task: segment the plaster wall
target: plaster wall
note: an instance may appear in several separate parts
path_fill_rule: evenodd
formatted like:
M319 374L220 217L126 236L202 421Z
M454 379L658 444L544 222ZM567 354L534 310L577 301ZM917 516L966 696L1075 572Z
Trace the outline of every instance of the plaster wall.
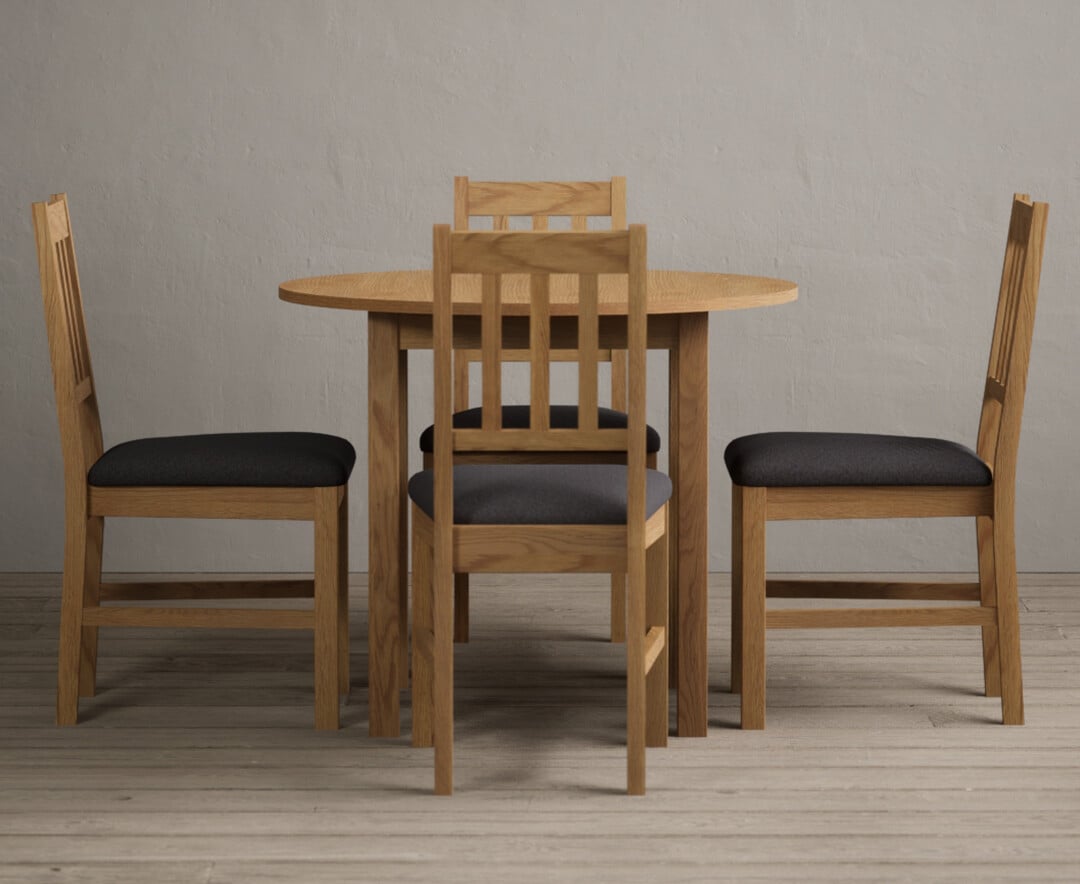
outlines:
M310 274L429 266L431 224L450 219L452 177L524 179L629 177L629 219L648 223L652 266L772 275L798 281L801 299L791 306L715 316L710 333L710 567L729 567L729 484L720 457L731 436L764 429L839 429L940 435L973 444L1011 194L1022 189L1052 204L1019 471L1019 562L1022 570L1080 570L1077 409L1080 156L1080 4L981 2L456 2L192 2L4 0L0 44L0 570L58 570L62 560L62 472L28 204L58 190L70 196L107 445L141 435L307 427L346 435L361 452L353 483L352 566L366 568L366 317L291 306L276 300L278 282ZM120 570L306 570L312 541L305 526L246 523L114 521L107 527L106 568ZM770 568L808 570L953 570L974 568L973 524L941 522L789 524L770 529ZM413 360L411 422L418 432L431 411L430 358ZM652 420L665 424L666 367L657 359L650 366Z

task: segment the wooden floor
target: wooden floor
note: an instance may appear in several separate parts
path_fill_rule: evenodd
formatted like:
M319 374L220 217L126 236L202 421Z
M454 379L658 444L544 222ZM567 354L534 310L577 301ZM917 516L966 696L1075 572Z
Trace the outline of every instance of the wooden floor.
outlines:
M1003 728L997 702L983 697L977 629L787 632L770 634L768 731L739 732L736 698L727 693L727 578L717 574L711 588L710 736L649 750L647 797L625 797L623 650L606 642L607 584L591 577L475 579L472 644L458 647L456 796L432 797L432 751L411 749L407 740L368 739L365 694L366 591L361 577L354 578L352 609L354 687L340 733L313 731L310 644L303 634L129 630L103 632L98 697L83 703L83 724L66 730L53 727L58 580L56 575L0 576L0 880L25 882L308 882L741 881L1080 881L1080 575L1027 575L1021 586L1027 726Z

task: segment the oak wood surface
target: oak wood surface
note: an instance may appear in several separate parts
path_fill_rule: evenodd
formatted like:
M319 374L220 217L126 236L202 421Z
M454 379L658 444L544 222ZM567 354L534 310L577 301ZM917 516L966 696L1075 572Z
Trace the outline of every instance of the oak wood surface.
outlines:
M315 634L315 727L337 729L339 696L348 682L347 575L347 488L211 487L90 487L87 473L103 452L103 438L92 371L68 203L65 194L56 194L31 206L63 457L65 497L65 534L62 608L57 651L56 724L69 726L78 723L80 699L96 696L99 631L101 626L313 629ZM316 572L311 591L301 593L314 599L312 611L207 607L197 609L101 604L112 600L215 599L227 590L218 582L196 585L186 580L172 592L158 582L111 585L102 593L101 578L105 517L308 520L315 524ZM298 596L297 587L273 582L264 597ZM259 586L248 580L235 593L246 598L260 597Z
M985 695L1000 697L1002 722L1010 726L1025 723L1020 651L1015 540L1015 495L1017 455L1049 205L1032 201L1027 194L1014 194L976 443L976 452L989 469L991 478L986 486L875 487L871 486L733 487L733 568L736 578L731 617L740 634L733 640L731 689L742 693L742 726L751 730L765 727L765 628L940 626L980 626ZM774 585L774 596L811 597L815 588L826 598L934 599L967 599L978 605L895 609L832 609L764 611L769 584L764 575L764 534L767 520L952 517L975 517L980 582L949 587L915 584L905 592L893 584L860 583L849 590L818 582L796 586L790 582Z
M668 549L657 542L667 531L667 505L647 519L646 489L646 234L643 225L608 233L589 232L531 233L498 232L451 232L448 225L436 225L433 232L434 445L431 460L434 477L434 498L428 513L413 505L414 557L421 570L413 592L426 595L419 605L422 618L414 656L425 683L413 696L422 707L416 745L426 745L429 719L434 750L435 794L453 793L453 610L456 573L594 570L626 574L627 793L645 794L645 745L667 742L656 730L667 727L667 680L663 664L651 680L647 676L666 645ZM454 469L456 448L478 451L533 447L542 450L625 450L627 491L626 522L620 525L464 524L455 523ZM592 367L591 381L596 385L596 272L616 270L628 275L628 429L584 428L553 431L549 425L550 319L549 281L552 273L578 273L586 320L579 330L576 360ZM501 291L506 272L530 271L530 429L524 432L501 427L501 396L491 395L491 377L501 374ZM454 412L452 280L456 274L483 272L484 318L480 343L485 379L481 424L478 430L455 430L451 424ZM532 439L532 446L503 444L505 439ZM657 562L647 568L649 545Z
M472 182L461 175L454 180L454 230L470 230L470 218L492 212L493 229L505 230L509 226L507 216L529 217L533 231L548 231L550 216L571 213L573 230L587 229L587 215L606 215L612 230L626 230L626 178L617 176L606 182ZM496 409L501 401L501 362L532 360L531 350L503 350L500 338L502 327L500 293L489 288L497 283L489 276L482 283L484 335L495 344L484 350L456 349L453 359L455 411L469 408L470 388L469 366L472 361L482 361L482 387L484 399L484 430L493 431L500 416ZM595 277L588 277L589 292L581 291L577 344L595 352L595 356L572 349L553 350L548 354L551 361L578 361L580 429L596 429L596 359L611 362L611 407L625 411L627 358L624 350L596 349L598 338ZM455 576L455 642L468 642L469 574L458 572ZM623 641L625 630L625 575L612 573L612 640ZM541 453L555 462L579 462L582 456L572 452L557 454ZM470 454L472 462L499 462L500 454L483 452ZM525 450L516 454L525 463L532 452ZM604 459L604 454L586 453L589 459Z
M429 270L400 270L313 277L285 282L278 287L280 300L308 306L369 311L375 313L431 314L432 308L432 278ZM796 300L798 292L796 283L764 277L672 270L649 270L647 280L649 314L694 313L775 306ZM627 299L625 280L605 274L599 277L598 310L599 315L625 315ZM480 315L480 277L459 277L453 283L454 315ZM528 311L528 278L511 278L504 281L503 297L509 315L526 315ZM553 279L551 290L552 315L573 315L576 309L576 289L569 280Z

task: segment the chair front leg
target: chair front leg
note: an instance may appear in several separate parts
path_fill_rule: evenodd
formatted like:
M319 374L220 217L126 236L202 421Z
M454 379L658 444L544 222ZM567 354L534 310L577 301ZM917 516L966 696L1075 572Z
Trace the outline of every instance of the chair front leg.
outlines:
M643 795L645 791L645 758L647 711L647 700L644 644L645 640L646 606L645 592L646 574L645 550L631 550L627 573L627 633L626 637L627 695L627 790L629 795Z
M733 527L740 553L740 578L737 586L733 585L732 591L739 594L739 605L741 609L741 728L746 729L763 729L765 724L766 678L766 613L765 558L766 488L733 485Z
M453 733L454 729L453 712L454 645L453 638L453 575L448 568L439 568L437 560L433 567L432 586L433 661L432 670L432 724L435 753L435 793L439 795L450 795L453 791Z
M736 694L742 692L742 660L743 572L742 563L743 551L741 495L737 495L733 487L732 500L731 529L731 559L730 592L731 621L730 632L730 692Z
M470 609L470 579L468 573L456 573L454 577L454 642L459 643L468 643L469 639Z
M663 644L646 676L647 713L646 734L646 746L651 747L663 747L667 745L669 732L668 643L668 536L666 531L646 552L646 636L654 626L662 630Z
M314 523L315 551L314 584L314 647L315 727L320 730L335 730L339 728L340 673L339 636L339 582L340 578L339 557L340 552L339 533L339 487L314 488Z
M412 543L412 609L413 613L412 636L412 746L420 748L433 746L432 719L433 626L432 618L432 548L415 529L417 515L414 507L414 527Z
M625 641L626 633L626 575L622 572L613 572L610 576L610 642L615 643L621 643Z
M349 695L351 684L349 642L349 597L348 546L348 491L344 488L338 510L338 550L337 554L338 568L337 593L338 657L338 684L340 693L344 698Z

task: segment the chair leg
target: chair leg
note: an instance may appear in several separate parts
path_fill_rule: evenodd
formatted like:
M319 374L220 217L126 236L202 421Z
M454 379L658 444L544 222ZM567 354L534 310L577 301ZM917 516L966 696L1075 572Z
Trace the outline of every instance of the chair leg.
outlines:
M611 593L610 598L610 642L615 643L621 643L625 641L626 631L626 574L619 572L612 572L610 586Z
M1023 725L1024 716L1017 581L1013 511L1009 504L996 499L993 521L993 553L997 608L998 649L1000 661L1000 685L1003 723L1009 725Z
M629 795L643 795L645 791L646 699L646 681L644 651L646 612L645 585L646 579L645 550L631 550L627 578L627 634L626 638L627 682L627 748L628 752L627 789Z
M736 694L742 692L742 607L743 603L742 588L743 573L742 566L742 526L741 521L742 513L738 498L733 488L731 526L731 554L730 597L731 609L730 644L730 692Z
M85 515L84 501L69 501L66 522L65 553L61 604L58 655L56 724L61 726L77 724L78 714L80 677L83 655L84 629L82 625L84 601L87 573L89 521Z
M647 747L663 747L667 745L669 729L668 649L667 642L668 598L668 536L666 531L646 552L646 631L655 625L664 631L664 644L659 655L646 676L646 702L647 706L646 743Z
M432 619L432 549L430 545L422 541L414 529L412 545L412 605L413 613L412 636L412 746L417 747L429 747L433 746L432 721L432 658L433 642Z
M338 654L338 683L340 694L346 698L349 694L351 685L349 639L349 603L348 562L348 494L346 489L342 496L338 511L338 573L337 592Z
M453 656L453 613L451 609L453 597L453 580L451 571L433 565L431 602L433 631L432 694L432 724L435 753L435 793L439 795L450 795L453 791Z
M979 578L981 603L985 607L997 608L996 582L994 560L993 535L994 530L992 517L976 517ZM998 641L998 628L996 620L993 625L982 626L982 642L985 696L990 697L1001 697L1000 660Z
M315 727L321 730L336 730L339 726L339 622L338 618L339 582L339 504L337 487L314 488L314 521L315 553L314 582L314 641Z
M454 575L454 641L458 643L469 643L470 604L470 582L468 573L459 573Z
M740 594L741 620L741 724L743 729L763 729L765 725L766 671L765 523L766 519L766 488L733 485L733 516L740 554L740 580L732 592Z
M95 607L99 606L104 524L104 519L100 517L91 517L87 521L83 607ZM79 697L94 697L96 689L96 673L98 650L98 627L82 627L82 645L80 659L79 684Z

